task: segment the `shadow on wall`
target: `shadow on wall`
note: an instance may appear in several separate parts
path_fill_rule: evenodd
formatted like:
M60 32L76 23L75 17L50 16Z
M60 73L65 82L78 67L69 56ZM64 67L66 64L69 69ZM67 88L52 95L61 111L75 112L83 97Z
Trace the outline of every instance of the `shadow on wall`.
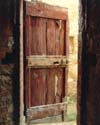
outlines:
M5 0L1 0L0 3L0 54L3 53L3 56L0 56L1 64L1 66L12 65L13 65L14 69L13 67L12 76L11 74L10 78L12 82L12 89L10 93L10 97L11 96L13 100L13 104L12 105L11 103L13 110L11 117L9 113L9 115L12 120L10 123L14 123L14 125L18 125L19 121L19 94L20 96L19 89L19 17L18 13L19 14L18 10L19 4L17 0L8 0L10 1ZM0 124L6 123L4 124L7 125L9 124L4 121ZM6 102L5 102L7 107L8 104L8 109L10 108L8 103ZM6 89L6 90L9 89L10 86L8 85ZM9 119L6 115L6 118L4 119ZM4 104L1 104L1 108L2 106ZM8 84L10 83L6 83L4 84ZM0 86L1 88L1 83ZM4 110L3 108L2 111ZM0 117L1 119L1 115ZM1 58L2 57L4 58ZM6 75L5 76L6 78Z

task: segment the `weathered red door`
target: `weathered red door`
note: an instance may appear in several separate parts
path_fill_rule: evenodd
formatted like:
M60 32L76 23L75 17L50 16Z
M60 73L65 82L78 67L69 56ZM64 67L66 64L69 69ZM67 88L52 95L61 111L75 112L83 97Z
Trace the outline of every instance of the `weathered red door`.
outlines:
M25 2L25 58L26 62L25 69L25 90L26 108L26 112L28 125L29 124L47 122L60 122L65 121L66 117L67 103L66 104L67 88L67 75L68 67L67 69L68 62L67 58L68 52L68 23L67 10L63 8L55 7L51 6L38 2Z

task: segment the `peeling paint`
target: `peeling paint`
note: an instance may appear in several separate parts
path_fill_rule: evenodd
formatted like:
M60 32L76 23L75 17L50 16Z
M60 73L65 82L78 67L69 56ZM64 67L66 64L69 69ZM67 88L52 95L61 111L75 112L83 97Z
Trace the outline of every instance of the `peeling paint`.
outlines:
M57 95L58 85L58 77L59 76L55 75L55 97Z

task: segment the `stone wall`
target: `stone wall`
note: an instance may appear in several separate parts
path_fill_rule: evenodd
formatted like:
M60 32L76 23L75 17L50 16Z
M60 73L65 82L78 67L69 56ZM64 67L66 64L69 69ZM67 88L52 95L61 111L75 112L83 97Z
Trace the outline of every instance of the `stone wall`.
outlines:
M1 0L0 3L0 125L18 125L19 111L19 80L18 67L19 59L18 54L19 49L18 40L19 42L18 33L18 21L17 23L18 18L16 18L18 15L18 2L15 0Z
M12 79L11 75L12 77L13 66L9 65L4 66L6 65L2 66L0 66L0 125L13 125L13 98L11 93L13 92L13 88L12 86L13 82Z
M19 115L19 105L18 98L19 100L18 94L19 96L18 92L19 93L17 89L19 89L18 86L17 82L15 80L15 71L14 71L15 69L13 64L3 64L5 65L0 65L0 125L18 125L19 117L18 119Z

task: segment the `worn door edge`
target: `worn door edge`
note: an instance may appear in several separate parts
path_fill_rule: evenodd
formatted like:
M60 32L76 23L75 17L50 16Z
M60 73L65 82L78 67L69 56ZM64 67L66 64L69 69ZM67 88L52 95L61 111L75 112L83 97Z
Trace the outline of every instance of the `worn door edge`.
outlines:
M24 54L23 39L23 0L19 0L19 5L20 5L19 9L19 13L20 19L19 17L20 28L19 26L20 32L20 39L19 37L20 41L20 122L19 120L20 124L19 122L20 125L25 125L25 121L24 110Z

